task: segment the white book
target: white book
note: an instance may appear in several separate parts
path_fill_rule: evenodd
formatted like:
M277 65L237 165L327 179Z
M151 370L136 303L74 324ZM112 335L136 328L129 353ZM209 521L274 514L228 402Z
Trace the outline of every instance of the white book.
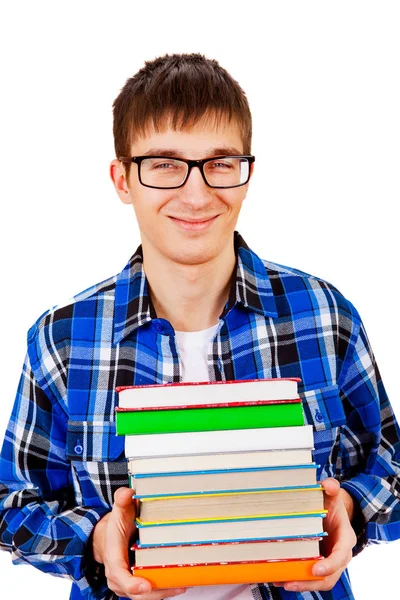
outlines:
M133 547L135 554L135 566L175 565L180 564L203 563L216 563L238 561L273 560L281 560L295 558L307 558L320 555L320 549L319 544L323 537L300 538L269 541L235 542L189 545L191 544L153 547L142 547L136 543Z
M118 407L127 409L157 407L193 406L209 404L222 404L238 402L247 402L285 400L293 400L299 398L297 387L299 379L293 378L273 378L269 379L221 381L217 382L188 382L169 384L160 384L140 386L121 386L116 388L118 395Z
M131 435L125 435L125 456L129 459L152 456L206 454L229 452L235 451L240 452L267 450L298 449L296 448L310 449L314 447L313 430L312 425L303 425L302 426L208 431L175 433Z
M295 449L291 450L276 450L220 453L171 456L143 458L132 458L129 462L128 466L130 474L167 473L185 471L197 471L213 469L244 468L249 468L275 466L283 466L308 464L313 462L312 449Z

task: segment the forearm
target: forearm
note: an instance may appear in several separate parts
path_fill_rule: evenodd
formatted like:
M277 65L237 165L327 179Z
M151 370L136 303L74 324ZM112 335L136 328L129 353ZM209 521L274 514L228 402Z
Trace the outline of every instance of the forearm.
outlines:
M399 427L388 398L363 325L359 320L359 328L355 330L353 346L344 363L339 382L342 399L347 411L347 422L340 429L340 468L337 473L341 488L353 498L353 512L351 523L357 537L357 544L353 551L353 555L357 554L369 543L385 542L400 537L400 471L399 467L400 445Z
M357 538L357 542L353 549L353 556L357 555L363 548L367 542L365 534L365 519L358 500L351 495L351 494L341 486L339 494L345 506L349 520Z
M49 502L31 500L28 505L21 508L13 508L6 510L0 508L0 541L2 548L13 552L13 559L15 563L26 562L44 570L57 572L62 571L73 575L74 569L72 565L78 562L83 557L88 540L94 527L106 510L101 508L75 507L63 510L62 502L55 500ZM71 570L67 564L71 564Z
M107 523L110 517L110 513L108 513L101 518L95 526L90 540L91 547L91 551L94 561L101 564L104 564L105 546L105 535Z
M349 519L350 522L352 522L354 514L355 509L353 497L344 489L340 487L339 495L343 502L345 506Z

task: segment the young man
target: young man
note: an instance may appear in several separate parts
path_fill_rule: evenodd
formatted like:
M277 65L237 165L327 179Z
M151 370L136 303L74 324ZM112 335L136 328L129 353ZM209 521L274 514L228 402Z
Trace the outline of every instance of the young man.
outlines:
M346 564L371 541L386 541L400 536L399 430L357 310L330 283L294 269L264 261L253 253L235 229L255 164L251 151L251 117L244 91L218 63L195 54L165 56L148 63L127 83L113 105L116 158L111 164L111 176L121 201L133 205L143 241L121 273L78 294L70 303L45 312L28 331L28 350L15 403L3 447L0 464L1 496L0 530L2 547L12 551L14 563L29 563L44 571L70 578L74 582L70 598L135 598L158 600L184 592L187 598L294 598L289 590L314 591L313 598L353 599ZM130 575L128 548L134 534L135 505L129 490L123 438L114 436L115 386L199 380L227 380L265 377L301 377L300 391L306 419L314 428L315 456L328 507L326 558L320 562L325 580L151 591L147 580ZM296 598L310 598L298 592Z

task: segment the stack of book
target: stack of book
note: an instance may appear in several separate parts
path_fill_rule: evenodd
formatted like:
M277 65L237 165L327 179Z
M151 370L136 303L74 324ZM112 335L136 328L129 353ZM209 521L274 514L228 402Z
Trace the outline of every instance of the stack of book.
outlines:
M313 462L312 451L314 446L312 426L306 425L295 378L117 387L120 405L116 409L116 435L125 435L125 453L129 463L130 485L138 502L137 526L140 540L133 546L136 555L133 573L149 580L155 589L187 586L320 579L311 574L313 565L322 558L320 551L325 516L323 490L316 480L317 465Z

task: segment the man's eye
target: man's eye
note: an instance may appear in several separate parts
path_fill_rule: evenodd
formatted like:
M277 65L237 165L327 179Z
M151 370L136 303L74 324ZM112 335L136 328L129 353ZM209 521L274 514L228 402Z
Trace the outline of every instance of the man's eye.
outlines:
M177 166L172 163L158 163L160 164L156 164L152 165L152 168L155 169L167 169L171 167L173 167Z
M209 163L209 166L212 168L231 169L232 168L232 164L231 163L217 162L212 162L214 163Z

